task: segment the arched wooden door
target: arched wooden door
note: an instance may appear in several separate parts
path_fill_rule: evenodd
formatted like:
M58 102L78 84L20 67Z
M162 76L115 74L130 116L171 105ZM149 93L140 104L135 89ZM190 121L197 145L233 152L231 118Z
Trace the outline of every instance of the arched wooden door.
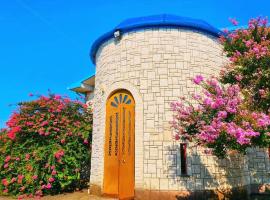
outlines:
M134 146L135 132L134 128L135 124L135 103L133 98L131 94L127 91L123 90L119 90L108 98L106 105L106 125L104 155L104 186L103 190L105 194L118 197L120 199L132 199L134 196L134 176L135 172L134 165Z

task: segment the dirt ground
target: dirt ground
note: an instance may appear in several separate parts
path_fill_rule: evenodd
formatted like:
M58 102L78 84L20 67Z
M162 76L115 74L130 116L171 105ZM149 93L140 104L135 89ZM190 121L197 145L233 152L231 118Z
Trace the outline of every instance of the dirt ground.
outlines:
M99 197L91 195L88 194L87 190L82 190L84 191L80 191L72 193L68 193L59 195L51 196L42 197L41 200L116 200L118 199L111 198ZM14 198L7 197L1 196L0 195L0 200L14 200Z

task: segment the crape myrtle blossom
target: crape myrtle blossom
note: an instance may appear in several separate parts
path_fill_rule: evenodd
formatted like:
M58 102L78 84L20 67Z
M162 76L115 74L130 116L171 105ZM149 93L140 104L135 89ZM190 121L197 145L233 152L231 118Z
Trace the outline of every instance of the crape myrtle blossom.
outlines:
M190 141L194 141L204 146L214 148L213 153L220 157L225 157L227 149L242 151L251 146L254 145L253 140L255 140L261 135L269 137L266 133L269 129L270 123L270 119L268 115L258 112L252 112L246 109L245 106L243 96L240 91L240 87L236 85L223 86L216 78L211 78L204 80L203 76L196 76L193 80L201 80L194 83L202 87L202 95L193 95L193 99L197 102L194 104L182 98L178 101L171 103L171 107L174 113L173 120L170 122L175 133L175 140L182 139Z
M229 18L230 22L234 25L236 26L240 23L234 18Z
M225 68L221 73L221 82L225 84L239 85L244 95L247 95L248 104L250 109L265 112L269 112L270 104L270 69L270 29L267 18L258 17L254 19L249 20L247 28L238 29L228 33L224 33L220 40L224 47L224 52L231 62Z
M197 95L193 95L196 104L181 100L181 101L172 103L172 108L175 114L172 122L172 126L175 131L175 139L183 139L195 141L205 146L213 149L213 153L220 157L225 157L228 150L236 150L244 154L248 147L269 147L270 143L270 119L269 118L270 108L270 29L267 18L258 17L249 21L247 28L236 29L235 31L224 30L224 34L220 37L220 41L223 45L225 54L230 61L220 73L219 81L212 79L205 80L201 75L197 75L193 80L195 84L203 87L202 96ZM234 19L229 19L234 26L239 23Z
M200 84L201 82L202 80L203 82L203 77L201 75L197 75L193 80L194 83L196 84Z

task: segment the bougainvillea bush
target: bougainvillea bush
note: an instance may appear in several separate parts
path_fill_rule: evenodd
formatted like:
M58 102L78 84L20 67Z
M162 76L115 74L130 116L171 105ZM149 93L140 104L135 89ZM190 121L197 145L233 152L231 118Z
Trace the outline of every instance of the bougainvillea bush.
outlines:
M73 101L68 98L51 94L47 96L40 96L35 100L28 102L19 103L17 111L13 113L7 123L7 128L1 131L0 136L0 193L19 197L20 198L32 196L40 196L48 194L56 194L65 191L71 191L85 187L90 177L83 178L82 170L85 166L89 166L90 158L90 146L92 126L92 120L91 109L87 108L84 104L78 101Z
M221 36L220 40L224 46L224 51L229 58L230 62L222 71L219 78L204 79L201 75L197 75L193 80L194 84L199 85L202 89L202 94L192 96L196 103L192 103L184 99L172 103L171 107L174 112L174 118L172 122L172 126L175 131L175 139L182 139L194 142L212 149L214 154L220 158L224 158L227 154L229 150L235 150L244 154L249 147L269 147L270 143L270 118L269 114L270 102L270 29L267 25L267 19L263 18L249 20L249 26L245 29L239 29L232 32L225 31L225 35ZM237 21L233 20L233 24L237 24Z

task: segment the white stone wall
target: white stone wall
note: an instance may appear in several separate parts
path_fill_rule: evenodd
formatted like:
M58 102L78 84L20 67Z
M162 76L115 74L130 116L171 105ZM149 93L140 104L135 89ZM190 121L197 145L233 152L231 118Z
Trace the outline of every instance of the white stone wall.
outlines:
M268 149L263 149L256 148L252 149L249 149L246 158L247 156L249 174L250 176L250 184L257 184L270 183L270 171L269 154Z
M179 144L173 141L169 122L172 118L172 113L170 109L170 103L176 100L181 96L189 96L197 90L192 83L191 78L198 74L206 76L217 75L227 61L222 52L222 48L217 39L207 34L193 30L181 29L174 29L157 28L130 32L124 35L120 41L116 42L112 39L104 43L100 48L96 56L96 72L94 106L93 145L91 172L91 184L102 186L104 161L103 155L105 126L105 103L109 95L116 89L128 89L134 97L136 105L135 116L135 186L138 189L165 190L194 190L213 189L221 185L228 184L234 186L245 185L249 183L249 173L247 167L247 158L234 156L221 162L212 156L205 154L203 149L198 147L188 148L188 172L191 177L182 177L179 171L180 163Z

